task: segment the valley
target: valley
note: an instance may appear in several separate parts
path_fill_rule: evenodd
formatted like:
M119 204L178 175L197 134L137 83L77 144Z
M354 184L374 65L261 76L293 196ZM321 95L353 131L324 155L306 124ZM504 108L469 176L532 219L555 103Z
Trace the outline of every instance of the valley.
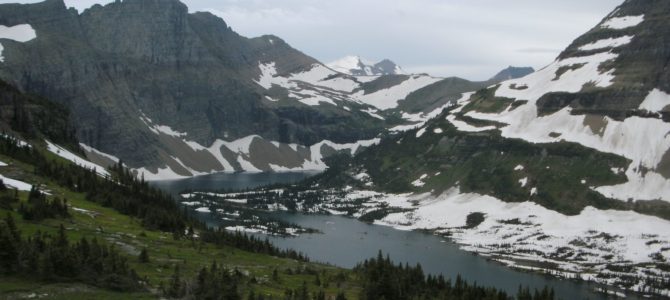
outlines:
M422 66L415 62L438 52L458 53L481 37L458 24L458 44L407 55L388 50L399 58L369 60L369 47L358 41L361 53L323 62L292 46L295 36L284 39L271 33L248 38L234 30L227 17L244 23L228 10L204 9L190 0L117 0L75 9L71 1L53 0L18 2L0 1L0 218L0 298L102 299L151 298L200 299L507 299L530 300L559 299L670 298L670 42L670 2L662 0L623 0L614 10L591 21L581 34L555 51L545 37L526 45L490 45L501 57L475 57L483 51ZM503 61L516 46L514 57L556 53L542 68L510 66L476 80L411 71L445 67L477 69L480 64ZM502 24L521 23L530 31L568 31L569 25L545 22L532 29L534 18L513 20L487 18L485 37L494 32L518 36ZM435 41L454 28L415 31L410 38ZM417 17L402 10L398 22L384 21L390 27ZM430 6L445 13L468 6ZM567 14L586 19L585 6Z

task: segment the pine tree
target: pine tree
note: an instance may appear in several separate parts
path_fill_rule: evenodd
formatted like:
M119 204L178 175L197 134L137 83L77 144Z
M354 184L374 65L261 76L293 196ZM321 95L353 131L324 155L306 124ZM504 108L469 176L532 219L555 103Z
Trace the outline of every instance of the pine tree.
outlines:
M147 250L145 246L141 251L139 255L139 259L140 263L149 263L150 259L149 260L149 255Z

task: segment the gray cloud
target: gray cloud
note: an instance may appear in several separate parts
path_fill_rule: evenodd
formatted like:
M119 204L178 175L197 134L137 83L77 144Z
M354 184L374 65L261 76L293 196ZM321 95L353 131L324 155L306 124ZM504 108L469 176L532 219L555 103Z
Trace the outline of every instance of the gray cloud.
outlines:
M509 65L541 67L551 62L572 40L598 23L607 13L615 8L623 0L568 0L558 1L516 0L512 1L484 0L465 1L455 0L351 0L326 1L304 0L183 0L191 11L208 11L221 17L235 30L243 35L252 37L264 34L274 34L284 39L294 47L326 63L349 54L359 55L374 60L390 58L410 72L425 72L440 76L460 76L472 79L486 79L499 70ZM82 10L94 3L112 2L108 0L66 0L67 4ZM0 0L0 3L17 2ZM40 2L25 0L19 2Z

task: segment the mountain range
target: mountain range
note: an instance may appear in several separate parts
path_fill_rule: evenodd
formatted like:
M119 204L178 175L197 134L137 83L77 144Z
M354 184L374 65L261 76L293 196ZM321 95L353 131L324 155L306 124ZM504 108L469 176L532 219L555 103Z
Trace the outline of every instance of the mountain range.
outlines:
M646 287L645 282L665 282L670 245L670 93L668 63L670 59L670 2L627 0L596 26L575 40L549 65L524 77L511 79L463 94L455 105L437 109L433 117L410 130L381 140L352 159L337 157L331 168L303 187L308 194L316 185L323 190L318 196L323 201L304 210L346 214L363 220L406 230L426 230L452 238L467 250L479 253L514 268L545 272L568 278L579 278L638 291L668 295L668 286ZM516 70L512 68L501 73L498 78L512 76Z
M376 63L369 62L369 61L358 56L347 56L327 64L326 65L333 70L337 71L344 74L360 76L369 76L392 75L404 75L405 73L401 68L392 61L388 59L384 59Z
M221 202L242 203L249 209L280 209L345 215L404 230L425 230L452 239L463 248L510 267L585 280L648 294L669 296L670 218L670 42L670 2L662 0L628 0L565 48L553 62L541 69L509 67L486 81L475 82L456 77L440 78L424 74L405 74L389 59L375 64L354 56L326 65L298 51L274 35L248 39L237 34L221 19L209 13L188 13L186 6L175 0L127 0L90 8L81 13L66 7L62 0L47 0L39 4L0 4L0 129L7 134L44 142L48 155L94 169L102 177L113 176L104 166L124 163L145 179L179 178L216 172L318 170L324 172L304 182L281 188L275 187L243 193L189 193L184 201L215 215Z
M2 42L4 60L0 65L0 78L20 89L54 100L70 109L77 134L84 150L100 165L109 165L120 159L147 179L170 179L218 172L255 171L321 170L326 168L322 158L338 152L356 153L361 147L376 143L380 134L390 129L408 128L425 108L441 106L458 98L458 94L490 83L473 83L455 78L445 79L422 74L357 76L337 72L290 46L278 37L269 35L253 38L239 36L220 18L205 12L189 13L185 5L176 0L129 0L94 6L82 12L67 8L62 0L49 0L35 4L0 4L0 22L5 33L22 30L31 32L29 39L17 40L8 35ZM425 88L432 96L429 100L410 97ZM384 60L374 68L385 71L392 64ZM446 93L441 90L445 84L451 87Z

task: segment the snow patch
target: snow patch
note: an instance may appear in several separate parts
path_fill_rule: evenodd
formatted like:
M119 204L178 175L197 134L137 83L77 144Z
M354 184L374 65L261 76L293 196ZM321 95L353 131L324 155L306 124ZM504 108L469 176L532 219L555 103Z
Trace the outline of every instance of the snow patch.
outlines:
M416 138L418 138L422 136L426 131L426 130L425 126L424 128L419 129L416 134Z
M1 174L0 173L0 178L5 186L16 189L20 191L29 191L32 189L32 185L24 182L6 177Z
M93 163L74 154L66 149L54 144L47 140L45 140L47 144L47 150L61 157L72 162L77 165L91 170L95 170L98 175L103 177L111 175L105 168Z
M426 182L422 181L428 177L428 174L423 174L416 180L411 183L413 185L417 187L421 187L425 185L425 183Z
M614 48L622 46L628 44L632 40L633 36L624 36L617 38L611 38L599 40L579 47L579 50L586 51L608 48Z
M651 262L650 255L660 250L670 239L670 221L629 211L601 210L591 207L585 207L579 215L567 216L545 208L532 202L508 203L490 196L473 193L461 193L457 186L437 197L427 197L419 202L404 196L406 203L418 204L418 206L401 206L416 208L411 211L390 214L376 223L395 227L402 230L447 228L456 242L463 245L470 245L472 249L500 250L511 255L518 255L516 250L533 250L548 256L562 247L575 248L571 242L575 239L593 237L589 241L596 244L592 249L584 248L588 255L584 255L585 263L606 263L606 255L615 255L615 261L629 261L635 263ZM466 216L473 212L483 212L486 216L485 221L473 229L462 229L466 224ZM609 239L597 239L602 232L615 238ZM508 224L500 221L517 219L520 224ZM647 244L652 239L662 241L658 244ZM512 249L508 249L499 245L511 245ZM393 199L394 204L399 200ZM545 238L532 238L541 236Z
M650 112L658 112L662 110L666 107L670 106L670 95L656 88L648 94L644 101L640 104L639 109L646 110Z
M96 153L98 155L102 156L115 162L117 163L121 160L119 158L114 156L100 151L94 148L82 143L79 144L81 148L88 152Z
M200 207L196 209L195 210L195 211L203 213L211 213L211 211L209 207Z
M168 166L164 168L157 168L156 174L150 171L144 167L134 170L138 173L138 177L142 177L147 181L151 181L172 180L179 179L188 178L189 176L180 175L175 172Z
M413 75L401 83L392 87L374 92L375 93L365 94L365 91L360 91L352 96L362 102L376 107L382 110L392 109L398 106L398 101L405 99L410 93L429 85L441 80L442 79L423 75Z
M640 23L644 21L644 15L639 15L637 16L631 16L617 17L611 18L605 21L601 26L603 28L615 29L619 30L639 25Z
M519 182L521 187L525 187L528 181L528 177L525 177L517 181Z
M161 133L164 134L174 137L185 137L188 133L184 133L173 130L171 127L164 125L160 125L154 124L152 120L141 111L140 112L140 120L145 123L154 134L160 135Z

